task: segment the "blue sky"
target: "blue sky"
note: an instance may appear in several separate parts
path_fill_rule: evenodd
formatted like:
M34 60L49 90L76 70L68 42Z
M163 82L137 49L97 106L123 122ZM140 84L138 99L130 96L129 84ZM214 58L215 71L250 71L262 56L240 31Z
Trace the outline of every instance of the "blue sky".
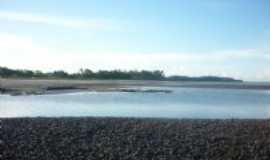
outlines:
M147 69L151 70L158 69L164 70L168 74L177 74L193 76L207 75L230 76L247 80L262 81L270 81L270 1L266 0L184 0L96 0L86 1L48 0L44 1L24 0L0 0L0 56L1 54L0 65L15 68L38 69L46 71L54 69L63 69L74 72L81 68L90 68L94 70L105 69Z

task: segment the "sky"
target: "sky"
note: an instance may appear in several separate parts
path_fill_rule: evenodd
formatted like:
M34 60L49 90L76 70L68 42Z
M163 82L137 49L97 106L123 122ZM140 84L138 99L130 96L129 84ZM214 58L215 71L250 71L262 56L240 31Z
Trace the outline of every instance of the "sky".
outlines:
M270 81L270 0L264 0L155 0L72 0L48 0L44 1L28 0L0 0L0 65L16 69L27 69L49 71L62 69L71 72L75 72L82 68L88 68L95 71L119 69L126 70L158 70L162 70L168 75L179 74L177 75L197 76L210 75L232 77L249 81Z

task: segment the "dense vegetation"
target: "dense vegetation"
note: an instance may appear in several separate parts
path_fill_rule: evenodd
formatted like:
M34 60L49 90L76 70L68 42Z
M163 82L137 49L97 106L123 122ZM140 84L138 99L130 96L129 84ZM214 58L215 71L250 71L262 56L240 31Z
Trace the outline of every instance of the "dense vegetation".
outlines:
M23 70L14 69L10 69L6 67L0 67L0 77L5 78L35 78L58 79L102 79L111 80L157 80L180 81L225 81L239 81L232 78L222 77L208 76L198 77L176 76L165 76L164 72L159 70L151 71L144 70L140 71L132 70L133 71L128 71L114 70L110 71L102 70L95 72L89 69L80 69L79 72L75 73L69 73L62 70L58 70L51 72L49 72L45 73L41 71Z

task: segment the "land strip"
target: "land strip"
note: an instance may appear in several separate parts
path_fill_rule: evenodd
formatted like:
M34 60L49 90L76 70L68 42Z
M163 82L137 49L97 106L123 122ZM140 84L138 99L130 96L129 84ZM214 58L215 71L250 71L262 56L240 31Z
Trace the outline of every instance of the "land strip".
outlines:
M0 93L5 94L17 95L26 94L44 94L58 92L65 92L86 90L87 91L109 91L134 92L146 91L137 88L144 87L176 87L199 88L206 88L229 89L247 89L266 90L270 90L270 83L257 83L235 82L192 82L170 81L162 81L140 80L73 80L37 79L0 79ZM162 90L155 90L158 92L165 92L169 94L170 90ZM150 92L156 92L152 88Z

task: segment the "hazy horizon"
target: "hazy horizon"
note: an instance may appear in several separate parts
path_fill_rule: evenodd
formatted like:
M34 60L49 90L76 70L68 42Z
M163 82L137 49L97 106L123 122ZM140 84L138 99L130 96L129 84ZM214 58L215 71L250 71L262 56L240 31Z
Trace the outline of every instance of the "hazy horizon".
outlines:
M173 0L169 1L161 0L151 0L147 1L139 0L115 1L111 0L75 1L35 1L31 0L19 1L0 0L0 66L19 69L43 70L41 71L64 70L70 72L76 72L81 68L88 68L94 70L112 70L116 69L127 70L162 70L168 75L183 75L196 77L208 75L237 78L247 81L270 81L270 20L269 1L265 0L258 1L246 0L207 0L203 1L193 0Z

